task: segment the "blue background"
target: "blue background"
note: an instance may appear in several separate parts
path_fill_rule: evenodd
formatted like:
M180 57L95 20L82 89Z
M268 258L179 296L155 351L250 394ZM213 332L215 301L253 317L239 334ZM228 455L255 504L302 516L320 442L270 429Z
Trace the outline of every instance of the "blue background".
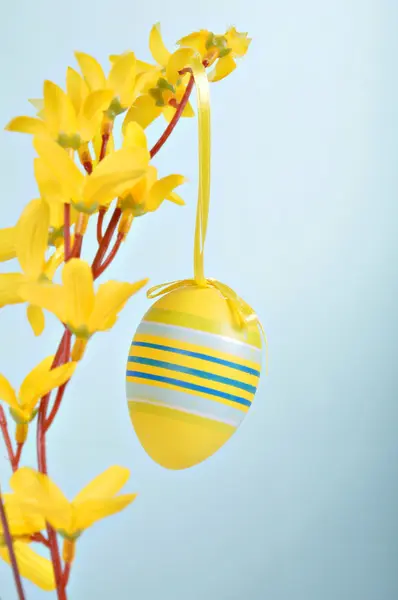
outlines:
M130 426L125 399L125 363L130 339L149 304L143 292L129 303L113 331L96 337L69 387L58 419L49 436L49 471L70 498L95 475L111 464L129 465L133 476L128 488L141 494L132 508L93 527L80 539L70 586L70 599L129 600L394 600L398 597L397 376L397 92L396 73L398 6L395 0L273 1L204 0L191 4L176 0L146 2L91 0L62 2L21 0L2 6L0 115L4 125L13 116L30 113L27 97L40 97L42 81L47 78L63 84L66 65L75 65L73 49L94 53L106 66L107 54L133 49L141 59L150 59L146 41L152 23L161 20L167 45L201 26L222 33L230 23L254 37L249 53L232 77L212 86L213 158L212 202L207 250L207 274L229 284L257 309L270 339L270 373L262 381L253 408L237 434L217 455L200 466L184 472L167 472L147 458ZM155 162L162 175L179 171L190 179L183 192L187 207L164 206L155 214L136 221L128 241L110 271L112 278L134 280L149 275L152 284L190 276L197 177L195 120L184 120ZM61 331L50 317L43 338L35 339L24 319L24 307L0 310L0 369L16 386L40 359L53 352ZM33 153L30 137L2 132L0 136L1 170L1 226L13 225L26 202L37 195L32 166ZM3 600L16 599L9 567L0 563L0 595ZM6 488L10 469L1 449L0 476ZM40 599L46 595L26 583L28 600ZM22 463L34 465L34 448L29 443ZM165 126L160 120L149 133L153 142ZM94 241L85 242L86 256L92 256Z

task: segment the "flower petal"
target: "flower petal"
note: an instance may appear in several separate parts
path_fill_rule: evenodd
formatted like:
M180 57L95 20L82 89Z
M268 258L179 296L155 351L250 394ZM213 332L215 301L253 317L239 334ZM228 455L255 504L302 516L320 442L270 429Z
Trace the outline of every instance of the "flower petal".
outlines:
M16 494L6 493L2 495L5 507L7 517L11 533L14 536L28 535L40 531L45 528L45 521L43 517L34 513L26 506L21 503ZM2 528L0 523L0 535L1 537Z
M6 377L0 374L0 400L4 401L7 404L11 407L19 409L17 398L15 392L13 388Z
M5 273L0 275L0 308L9 305L20 303L25 300L21 294L20 287L25 281L25 276L20 273Z
M171 192L166 198L166 200L168 200L178 205L183 206L185 205L185 201L177 194L175 192Z
M65 323L68 316L66 301L66 295L63 286L50 283L26 283L19 286L19 293L22 300L38 306L51 312L63 323Z
M9 122L5 128L6 130L15 132L26 133L35 135L39 134L47 134L47 129L46 124L40 119L32 117L26 116L21 116L13 119Z
M166 72L166 76L169 83L175 84L180 77L179 72L182 69L189 66L192 56L196 54L194 50L190 48L180 48L171 55L167 65Z
M13 543L17 562L21 575L32 582L44 591L52 591L56 588L52 563L47 559L38 554L27 544L18 541ZM0 555L3 560L9 564L11 564L7 548L0 548Z
M92 271L90 266L86 261L75 258L67 262L63 269L62 278L65 289L65 298L68 314L66 323L74 329L78 329L82 327L86 327L94 307L95 298L94 291Z
M43 136L36 136L33 143L37 152L52 172L54 177L58 180L69 200L79 198L81 193L81 189L84 181L84 176L65 150L52 140Z
M227 47L231 48L233 55L241 57L245 55L251 42L251 39L247 37L248 35L247 33L243 33L237 32L236 27L232 27L226 32L225 37L227 41Z
M133 149L139 147L143 148L147 150L148 147L146 135L143 128L136 122L130 121L125 129L124 137L123 142L123 148L129 148Z
M44 115L45 121L51 133L55 137L62 133L70 135L76 133L77 127L75 110L71 100L67 94L56 84L46 79L43 86L44 104Z
M15 245L16 231L16 227L7 227L9 228L0 229L0 262L4 262L16 257L16 252Z
M77 71L68 66L66 78L66 83L67 93L74 107L76 114L79 114L83 105L84 100L88 94L88 87L86 83L82 77Z
M70 503L59 488L48 476L38 472L29 467L21 467L10 477L10 487L16 494L21 504L40 515L44 516L56 529L62 529L68 527L71 519L71 507Z
M187 103L182 113L182 117L189 118L191 118L195 116L195 113L190 102L187 102Z
M155 61L160 65L164 67L166 66L171 54L167 49L163 41L161 34L160 27L160 23L156 23L152 28L150 33L149 42L149 47L152 55Z
M49 356L38 364L25 378L21 386L19 393L20 402L22 406L33 410L38 400L53 389L59 387L71 378L77 365L77 362L70 362L55 368L51 369L54 357Z
M91 93L86 97L81 114L79 116L79 131L81 136L84 141L91 141L99 130L103 116L103 112L109 107L113 96L112 90L97 90Z
M111 466L106 470L95 478L86 486L77 495L74 499L73 504L89 500L108 498L116 495L124 486L127 482L130 476L130 470L127 468L119 466Z
M115 498L100 500L94 499L81 502L72 502L75 509L75 521L74 525L77 530L82 530L86 529L98 521L102 519L117 513L133 502L136 498L138 494L126 494Z
M44 100L42 99L29 99L29 101L36 110L37 112L37 114L43 111L44 107Z
M48 236L50 220L50 213L48 204L43 199L34 199L24 209L16 227L16 254L21 267L28 279L32 280L37 280L42 273L45 261L45 254L48 243Z
M100 285L96 296L94 310L90 318L89 326L90 332L98 331L102 331L110 328L115 323L118 314L123 308L126 303L131 296L138 292L141 288L147 284L148 279L144 279L133 284L115 281L109 281Z
M27 317L35 336L40 336L44 330L45 324L45 319L43 311L40 307L33 305L28 304L27 309Z
M207 54L206 43L210 32L207 30L200 30L182 38L177 42L178 46L191 48L197 50L203 58Z
M122 107L126 107L130 106L133 100L133 96L136 76L136 58L134 52L129 52L120 56L117 61L115 61L111 68L108 79L108 86L113 92L114 97L118 97Z
M105 206L111 202L114 198L120 195L126 190L140 177L145 174L148 164L149 156L147 151L142 148L123 148L106 156L104 160L99 163L91 176L87 178L84 188L83 193L84 202L86 206L91 206L100 205Z
M214 82L221 80L227 76L236 68L236 64L233 58L231 52L225 56L217 61L215 68L211 72L208 77L209 81Z
M147 203L147 210L152 211L156 210L160 205L170 194L175 188L183 184L187 180L181 175L170 175L160 179L154 183L149 192Z
M137 98L137 99L127 113L123 123L123 132L130 121L135 121L145 130L155 119L159 117L162 112L161 107L156 106L153 98L148 94L147 94Z
M75 52L75 56L78 62L83 75L85 80L91 91L102 89L106 88L106 80L105 75L101 66L95 58L85 53Z
M97 114L107 109L108 108L113 96L112 90L96 90L88 95L84 103L83 110L83 114L86 119L90 120L97 116Z
M50 207L50 222L51 226L54 226L52 215L52 205L55 203L61 205L63 214L63 206L64 202L69 202L69 199L66 195L65 191L60 183L54 175L52 170L42 158L36 157L34 160L34 173L35 177L41 197L47 201ZM60 210L58 206L56 210Z

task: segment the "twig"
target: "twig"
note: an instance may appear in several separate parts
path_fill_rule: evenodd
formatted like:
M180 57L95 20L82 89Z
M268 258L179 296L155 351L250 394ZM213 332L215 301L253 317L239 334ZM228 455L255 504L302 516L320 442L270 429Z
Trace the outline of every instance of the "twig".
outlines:
M71 569L71 563L66 561L63 576L63 584L66 589L67 586L69 581Z
M50 546L49 541L42 533L38 532L38 533L33 534L29 537L32 542L41 543L47 547L48 549Z
M49 415L45 422L45 434L51 426L57 414L63 398L65 390L69 380L58 388L56 397L53 406ZM63 357L62 361L65 365L65 363L69 362L71 345L71 334L70 330L66 330L64 342Z
M37 448L38 468L41 473L47 474L48 470L47 464L45 430L46 415L50 396L49 392L40 402L37 427ZM63 585L62 576L62 568L57 538L56 533L49 523L47 523L48 538L56 585L58 600L67 600L66 592ZM65 347L68 335L66 329L60 342L52 364L52 368L59 366L62 362L63 357L65 353Z
M97 230L96 228L97 234L97 238L98 244L100 244L102 240L103 236L102 232L104 217L106 213L106 209L104 208L100 208L99 210L97 222Z
M18 594L19 600L25 600L25 596L24 591L22 585L21 577L16 557L11 534L1 492L0 488L0 519L2 524L3 534L5 540L9 555L14 577L15 582Z
M24 445L24 443L17 443L17 450L15 456L15 464L14 462L15 469L13 470L17 470L18 468L21 457L22 452Z
M99 162L103 160L105 158L106 154L107 146L110 138L110 134L108 133L104 133L102 136L102 142L99 159Z
M11 440L8 429L8 426L6 418L3 407L0 405L0 427L2 432L6 447L8 455L13 471L15 471L15 458Z
M115 230L120 219L122 212L120 208L116 207L111 218L105 233L103 237L94 259L92 265L92 269L94 278L98 277L97 271L99 268L106 252L108 248Z
M96 272L96 277L99 277L106 269L111 263L114 259L124 239L124 235L122 233L118 233L117 238L113 247L104 261L98 268Z

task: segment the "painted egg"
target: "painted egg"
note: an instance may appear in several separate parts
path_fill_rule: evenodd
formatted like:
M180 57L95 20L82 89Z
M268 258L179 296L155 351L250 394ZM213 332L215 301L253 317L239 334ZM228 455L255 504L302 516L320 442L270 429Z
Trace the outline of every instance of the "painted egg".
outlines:
M142 446L154 461L169 469L184 469L199 463L214 454L231 436L243 420L253 401L260 375L262 342L258 324L252 323L243 328L239 327L227 301L217 289L187 286L175 290L160 298L145 315L132 341L127 366L127 396L131 421Z

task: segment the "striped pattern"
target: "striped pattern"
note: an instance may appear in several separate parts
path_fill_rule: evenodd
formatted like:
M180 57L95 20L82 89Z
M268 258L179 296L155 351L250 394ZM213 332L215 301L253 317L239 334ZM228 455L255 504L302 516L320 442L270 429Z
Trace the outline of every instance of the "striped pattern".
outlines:
M133 424L145 448L154 459L170 468L185 468L208 457L229 438L242 421L250 407L258 385L260 373L261 349L244 341L241 332L235 337L231 337L232 325L224 336L225 327L215 326L210 319L192 319L192 327L188 327L190 314L185 314L182 320L180 312L164 311L167 317L160 323L162 312L155 305L142 321L131 344L126 370L128 403ZM175 324L177 320L185 325Z

